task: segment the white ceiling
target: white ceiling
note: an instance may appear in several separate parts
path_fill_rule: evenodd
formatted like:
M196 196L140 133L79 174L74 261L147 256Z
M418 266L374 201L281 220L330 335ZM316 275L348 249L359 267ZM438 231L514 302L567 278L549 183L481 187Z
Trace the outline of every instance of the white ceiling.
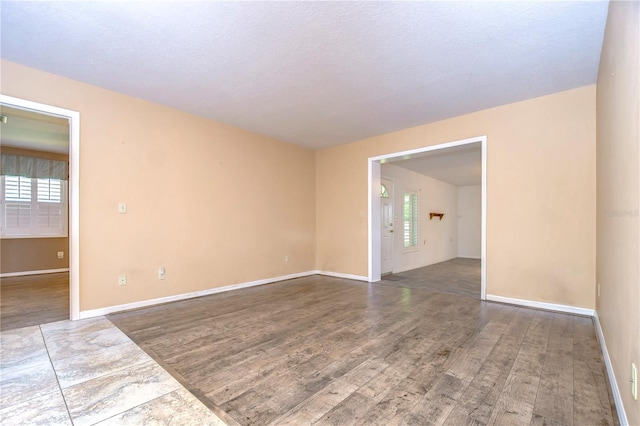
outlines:
M563 2L478 1L416 2L5 2L1 11L1 56L5 59L165 105L314 149L345 143L512 102L595 83L608 5L605 1Z
M14 108L3 105L0 105L0 114L7 116L7 122L4 124L0 124L0 145L40 151L67 154L69 153L69 122L67 118L58 117L27 110Z
M482 181L481 178L482 169L481 156L481 147L480 143L467 145L425 152L417 155L412 155L410 159L398 158L392 160L388 160L384 163L389 163L444 182L457 186L480 185Z

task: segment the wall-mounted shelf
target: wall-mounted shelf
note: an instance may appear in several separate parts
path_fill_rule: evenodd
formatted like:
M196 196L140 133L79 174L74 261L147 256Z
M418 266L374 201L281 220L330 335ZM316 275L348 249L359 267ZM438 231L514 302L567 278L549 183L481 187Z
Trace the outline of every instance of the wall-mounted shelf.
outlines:
M439 217L439 218L441 221L445 213L435 213L431 212L433 213L429 213L430 219L431 221L433 218L434 217Z

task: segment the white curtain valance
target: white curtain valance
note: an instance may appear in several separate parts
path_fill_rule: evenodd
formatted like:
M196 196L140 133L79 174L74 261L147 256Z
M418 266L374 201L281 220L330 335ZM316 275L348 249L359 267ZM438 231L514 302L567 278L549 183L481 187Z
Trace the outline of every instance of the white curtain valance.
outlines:
M29 177L30 178L48 178L66 180L68 179L68 163L64 161L5 154L1 154L1 167L0 174L5 175Z

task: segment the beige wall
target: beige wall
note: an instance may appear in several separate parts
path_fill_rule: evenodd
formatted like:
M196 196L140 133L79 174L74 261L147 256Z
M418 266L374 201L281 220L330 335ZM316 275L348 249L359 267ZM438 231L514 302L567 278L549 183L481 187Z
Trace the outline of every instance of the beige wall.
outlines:
M69 238L2 238L0 245L0 273L26 272L69 268ZM1 146L1 153L53 159L63 161L68 161L68 155L29 150ZM58 259L57 254L60 251L64 252L64 258Z
M313 270L315 244L315 159L312 151L224 125L189 114L12 63L3 60L1 85L3 94L74 110L80 112L80 309L87 310ZM117 214L117 202L128 202L128 214ZM162 265L166 267L167 279L157 280L157 270ZM127 274L128 284L120 287L117 283L118 274Z
M639 2L610 2L597 85L597 281L601 287L600 296L597 300L597 311L629 423L633 425L640 425L640 401L634 401L631 395L629 381L632 361L640 368L640 276L639 272L640 252L639 202L640 186L640 131L639 83L640 75L640 31L639 26L640 6Z
M390 153L484 135L488 137L487 278L487 294L589 308L594 308L595 256L595 86L589 86L512 104L318 151L316 158L317 205L316 230L317 239L316 260L318 269L360 275L367 275L367 217L360 217L360 212L367 212L367 158Z
M367 275L367 157L482 135L488 135L488 294L593 308L595 263L595 85L492 109L320 151L314 152L164 107L4 61L2 65L2 93L81 112L81 310L86 310L316 269L359 275ZM120 216L116 208L119 201L127 201L129 213ZM159 282L156 277L159 265L167 267L167 279ZM117 287L117 274L127 273L129 285Z
M65 154L39 151L27 149L18 148L4 145L4 141L1 141L0 144L0 152L7 154L44 158L56 160L61 161L69 161L69 156ZM1 134L0 139L1 140Z
M1 244L1 268L0 273L4 273L26 272L69 268L69 243L68 238L13 238L9 239L2 239ZM64 258L59 260L56 254L60 251L64 252Z

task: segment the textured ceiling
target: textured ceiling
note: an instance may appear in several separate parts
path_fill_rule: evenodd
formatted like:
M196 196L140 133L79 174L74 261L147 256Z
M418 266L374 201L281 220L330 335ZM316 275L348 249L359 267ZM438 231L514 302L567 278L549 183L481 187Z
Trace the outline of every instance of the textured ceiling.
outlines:
M573 2L137 2L1 2L1 56L15 62L172 107L314 149L331 146L500 105L595 83L608 4L600 1Z
M480 142L476 144L466 145L426 152L418 155L414 155L411 159L406 159L398 158L390 161L390 163L429 177L457 186L480 185L482 181L481 175L482 171L481 154L481 149Z
M0 125L0 145L47 152L51 152L65 154L69 154L69 122L67 118L48 115L28 110L9 107L4 105L0 105L0 114L7 116L7 122Z

